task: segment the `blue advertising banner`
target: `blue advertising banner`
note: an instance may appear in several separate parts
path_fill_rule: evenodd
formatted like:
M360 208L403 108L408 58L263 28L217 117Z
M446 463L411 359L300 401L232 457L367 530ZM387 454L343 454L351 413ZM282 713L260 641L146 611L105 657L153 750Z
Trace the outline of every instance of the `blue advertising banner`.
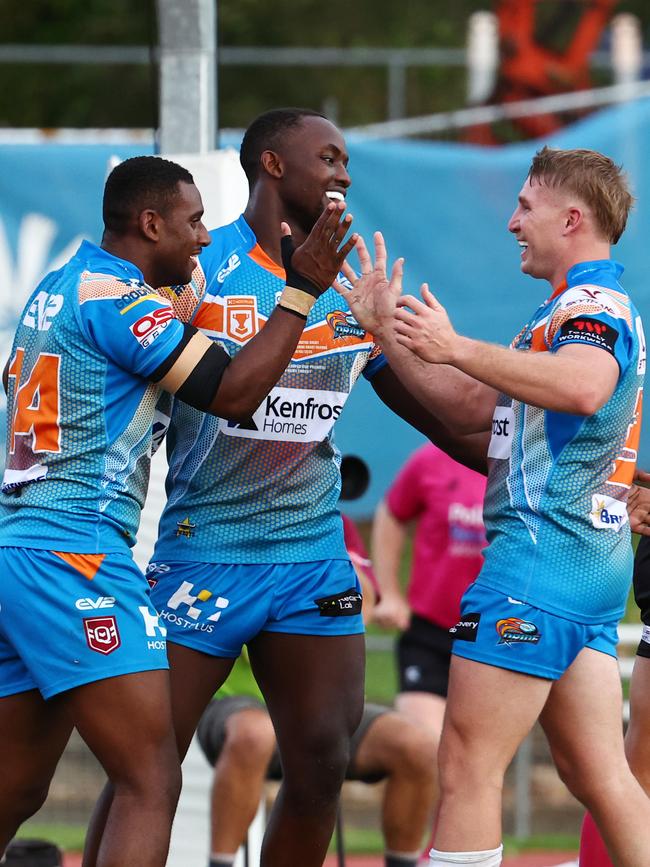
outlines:
M457 332L499 343L508 343L549 292L547 285L522 275L519 268L520 249L506 227L533 154L543 143L536 142L493 148L444 143L401 141L380 142L355 139L348 142L353 183L348 200L357 228L370 242L374 230L381 229L387 240L390 257L405 256L405 291L416 292L424 280L448 310ZM0 353L5 360L10 350L13 329L25 300L42 276L70 256L82 238L101 239L101 193L111 158L120 159L147 151L140 145L41 145L0 145ZM650 234L650 165L645 155L650 137L650 99L604 110L558 133L547 143L561 147L586 147L603 151L625 166L637 200L627 231L612 255L626 266L623 281L645 319L650 324L650 290L646 244ZM355 516L369 515L405 458L424 439L385 408L365 382L356 388L337 426L337 443L344 453L360 455L371 468L371 484L365 496L345 509ZM650 429L647 425L642 437L640 464L650 469Z

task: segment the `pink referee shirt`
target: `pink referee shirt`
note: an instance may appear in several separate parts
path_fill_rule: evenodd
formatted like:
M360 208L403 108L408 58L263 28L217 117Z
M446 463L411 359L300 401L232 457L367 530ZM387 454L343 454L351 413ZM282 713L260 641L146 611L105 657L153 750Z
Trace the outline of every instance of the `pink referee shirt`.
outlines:
M461 597L468 586L476 577L482 565L481 550L486 544L482 515L486 481L485 477L459 464L430 443L414 453L401 470L385 498L390 513L400 522L417 521L408 596L409 605L414 613L444 628L449 628L458 621Z

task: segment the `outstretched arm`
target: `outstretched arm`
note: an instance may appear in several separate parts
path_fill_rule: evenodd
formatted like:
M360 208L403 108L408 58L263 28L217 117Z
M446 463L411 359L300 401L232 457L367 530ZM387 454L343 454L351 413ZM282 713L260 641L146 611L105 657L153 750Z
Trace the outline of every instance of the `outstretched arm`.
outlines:
M278 304L259 333L244 346L233 359L220 347L192 326L186 326L187 339L179 355L164 369L158 371L157 381L163 388L197 409L232 420L243 420L251 416L279 379L291 360L312 306L334 281L346 257L359 238L353 234L345 244L341 243L351 223L351 216L341 219L344 205L332 202L322 214L304 243L294 250L290 240L288 224L282 224L283 238L282 250L287 282Z
M369 253L361 238L357 245L361 274L357 275L346 261L342 269L352 288L334 285L345 299L355 317L366 330L370 331L388 359L392 369L403 385L429 411L440 419L450 428L464 434L485 431L490 428L497 395L494 390L457 369L447 365L431 366L398 343L394 317L397 303L402 291L403 259L397 259L392 266L390 280L386 274L387 254L382 234L378 232L374 234L375 262L373 266Z
M520 352L461 336L456 333L445 310L428 288L424 286L421 300L409 295L401 297L397 303L395 332L398 343L427 363L448 365L522 402L554 411L586 416L593 414L609 400L616 386L619 375L618 363L613 356L596 347L571 344L562 347L556 352Z
M451 430L426 408L407 390L391 368L387 366L380 370L372 379L371 383L376 393L385 404L402 418L426 436L436 445L457 461L483 474L487 474L487 452L490 436L490 430L471 434L461 434ZM494 404L490 413L491 420Z

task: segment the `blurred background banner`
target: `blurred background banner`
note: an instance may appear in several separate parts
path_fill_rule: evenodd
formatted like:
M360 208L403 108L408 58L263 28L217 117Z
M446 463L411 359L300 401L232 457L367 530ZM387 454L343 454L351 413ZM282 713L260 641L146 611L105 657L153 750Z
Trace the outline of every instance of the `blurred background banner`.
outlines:
M356 226L370 244L374 229L384 232L391 258L405 256L405 291L415 292L424 280L447 308L459 333L507 344L541 302L547 287L519 273L519 248L506 227L533 154L543 142L562 147L587 147L605 152L626 168L638 201L614 256L625 265L624 283L648 324L650 320L650 287L647 246L650 235L650 169L646 154L650 133L650 99L640 99L605 109L544 139L489 148L459 143L399 140L378 141L351 134L348 141L353 184L347 201ZM9 354L13 329L27 297L43 275L66 260L82 238L101 241L101 198L104 181L112 162L138 153L153 153L153 143L79 145L47 144L0 145L0 346L3 359ZM371 483L365 495L347 508L354 517L368 517L403 460L423 439L387 410L364 381L356 388L337 426L337 443L342 452L360 455L371 467ZM206 223L210 229L237 216L246 199L246 186L237 159L238 138L232 135L227 150L202 155L172 156L193 171L206 203ZM639 464L650 467L650 426L645 423Z

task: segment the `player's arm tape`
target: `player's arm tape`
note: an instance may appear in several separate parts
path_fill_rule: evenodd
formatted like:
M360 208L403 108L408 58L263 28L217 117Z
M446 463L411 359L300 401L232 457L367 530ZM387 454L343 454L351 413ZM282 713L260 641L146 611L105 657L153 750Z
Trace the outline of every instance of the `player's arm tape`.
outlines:
M317 299L316 297L301 289L286 285L282 293L278 302L278 306L285 310L296 314L306 320L311 310Z
M177 348L154 373L151 378L165 390L174 394L180 399L197 409L204 411L208 410L216 394L224 372L231 359L225 351L193 326L185 325L183 338Z

